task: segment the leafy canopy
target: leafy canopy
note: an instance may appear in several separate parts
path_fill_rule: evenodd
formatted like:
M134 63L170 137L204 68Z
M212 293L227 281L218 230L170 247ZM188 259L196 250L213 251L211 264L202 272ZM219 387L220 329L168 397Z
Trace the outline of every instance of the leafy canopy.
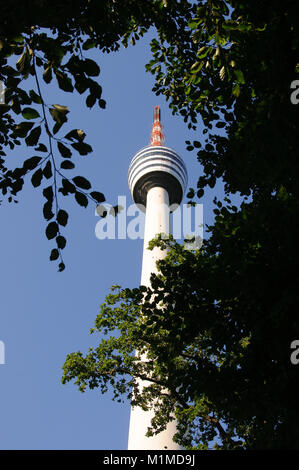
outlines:
M290 102L290 87L298 72L298 5L294 2L243 2L211 0L190 5L180 23L184 26L175 32L159 24L158 37L152 41L153 58L146 67L156 78L154 91L165 96L173 113L181 114L189 128L196 130L198 121L204 125L203 133L193 142L187 142L187 150L195 151L204 174L199 177L196 191L191 188L188 195L191 199L203 196L206 187L214 187L217 180L223 179L226 195L223 201L215 201L215 224L209 228L210 236L199 250L191 252L172 241L158 240L153 243L169 249L166 259L159 262L160 274L152 276L150 287L140 286L137 290L121 289L107 297L96 320L95 329L106 336L84 357L81 352L68 355L64 367L63 383L75 379L80 389L99 387L103 393L111 386L118 401L122 395L141 407L155 407L156 413L149 434L163 429L174 413L178 422L178 432L174 439L187 448L205 449L216 436L215 447L223 449L284 448L298 448L298 434L296 426L298 371L290 362L290 343L298 334L298 257L296 247L298 236L298 134L296 130L299 109ZM141 394L136 387L136 380L146 377L152 383ZM242 202L238 208L230 203L231 194L240 194ZM145 362L133 354L134 350L147 352L149 360ZM171 394L162 394L166 387Z
M153 25L158 33L151 45L153 57L146 69L155 75L154 93L164 95L172 111L181 115L188 126L196 131L199 121L205 128L195 141L186 143L189 151L195 151L203 173L189 193L190 199L203 197L206 186L213 188L220 178L224 182L226 197L224 201L215 201L215 223L210 229L210 237L198 251L190 252L171 240L155 242L170 249L168 257L159 263L161 274L152 277L151 287L114 290L106 299L96 320L95 330L107 336L84 357L81 352L68 355L64 367L63 383L75 379L80 389L99 387L104 394L111 386L117 400L128 397L138 406L155 408L156 414L149 432L160 432L175 413L178 423L177 440L187 448L206 448L217 435L216 449L298 448L298 433L296 429L298 371L289 361L289 345L298 334L298 258L296 249L298 210L298 108L290 102L290 87L298 72L298 7L295 1L208 1L167 0L161 1L108 0L100 2L78 1L35 2L31 12L23 1L16 12L10 0L3 6L0 48L1 78L6 86L6 104L1 104L0 145L0 191L12 202L22 187L28 173L35 188L46 182L44 214L47 221L46 236L57 241L49 259L59 259L59 270L64 268L61 252L66 244L61 231L68 221L68 215L60 206L57 196L72 194L80 205L86 207L90 198L97 203L105 199L83 176L66 177L64 171L74 169L73 151L85 156L91 152L83 130L72 129L62 132L69 120L69 110L63 105L46 103L39 86L42 79L46 84L54 80L63 91L84 94L87 107L105 106L99 81L100 67L86 55L93 47L102 52L116 51L122 44L134 43ZM20 168L6 169L6 151L23 142L35 150ZM140 394L135 386L138 378L150 379L151 385ZM243 198L239 208L231 205L229 196L237 193ZM134 355L134 350L147 352L148 362ZM24 90L27 78L34 78L35 88ZM172 393L162 394L165 387Z

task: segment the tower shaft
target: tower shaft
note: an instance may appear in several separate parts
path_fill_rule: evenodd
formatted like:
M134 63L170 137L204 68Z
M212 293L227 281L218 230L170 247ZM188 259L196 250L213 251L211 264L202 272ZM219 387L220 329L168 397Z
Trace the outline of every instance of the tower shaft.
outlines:
M169 199L168 192L162 187L157 186L150 189L147 194L146 214L145 223L143 254L142 264L141 285L150 286L150 277L151 273L157 273L156 261L165 257L166 252L155 246L153 250L148 250L148 243L160 233L169 234Z
M158 246L151 250L148 249L148 244L157 234L162 233L169 234L169 197L166 189L157 186L150 189L147 194L145 228L141 281L141 285L150 286L150 277L152 273L157 273L156 262L166 256L166 250L161 250ZM165 449L172 450L178 450L182 448L173 442L173 436L176 431L176 425L175 420L168 424L166 430L154 436L150 437L145 436L147 429L151 424L151 420L154 416L153 410L147 411L143 411L140 407L131 408L128 448L130 450L161 450ZM149 381L140 380L138 384L141 391L145 385L150 385ZM146 361L146 354L141 359Z

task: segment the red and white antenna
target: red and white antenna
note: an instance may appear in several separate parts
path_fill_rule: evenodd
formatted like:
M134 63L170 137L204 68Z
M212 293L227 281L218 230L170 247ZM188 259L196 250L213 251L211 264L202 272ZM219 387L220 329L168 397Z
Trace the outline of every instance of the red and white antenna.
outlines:
M150 141L152 146L162 146L164 142L164 136L162 130L162 126L160 120L160 110L159 106L155 106L154 111L154 121L153 123L151 137Z

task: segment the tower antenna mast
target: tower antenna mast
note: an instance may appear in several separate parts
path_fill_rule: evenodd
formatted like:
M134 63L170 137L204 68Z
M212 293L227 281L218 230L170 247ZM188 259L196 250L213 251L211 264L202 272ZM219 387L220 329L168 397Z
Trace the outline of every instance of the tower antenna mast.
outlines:
M164 140L164 136L162 131L161 118L161 114L159 106L155 106L154 111L154 118L150 142L152 146L163 146Z

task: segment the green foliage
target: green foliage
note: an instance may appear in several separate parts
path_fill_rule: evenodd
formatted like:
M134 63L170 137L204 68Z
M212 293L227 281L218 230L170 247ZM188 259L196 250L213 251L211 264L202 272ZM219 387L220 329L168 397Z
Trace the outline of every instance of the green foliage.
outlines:
M215 201L215 224L209 228L210 237L199 251L189 251L172 241L159 240L151 243L170 248L167 259L160 262L160 275L152 277L151 288L117 289L107 297L95 324L95 330L106 337L84 357L81 352L69 354L64 366L63 383L74 379L81 390L98 387L103 394L112 386L115 399L130 398L135 405L156 409L150 432L160 432L175 412L179 425L177 440L187 448L205 449L214 437L218 437L216 449L299 448L296 418L299 410L297 397L298 374L289 359L289 345L298 335L298 258L296 247L298 236L298 108L290 102L290 86L298 71L298 7L295 1L235 1L213 0L194 2L186 0L106 0L99 2L43 1L28 10L27 2L18 2L18 8L9 0L2 7L0 49L1 78L6 86L6 103L0 105L0 190L9 202L15 201L29 173L33 187L43 186L46 237L56 242L49 259L58 261L59 272L65 268L61 254L67 242L60 230L67 224L68 214L61 207L58 197L71 195L82 208L91 200L97 204L105 199L84 176L66 176L61 170L72 171L75 167L73 153L86 157L92 150L82 129L67 129L71 113L67 106L46 102L39 85L55 82L63 92L84 95L85 105L91 109L96 105L105 110L99 65L88 57L88 51L111 52L135 43L152 25L158 33L151 44L153 58L145 68L155 76L154 93L165 96L174 114L180 114L189 128L196 131L198 122L203 123L203 132L192 142L186 142L188 151L194 151L203 170L195 189L189 188L188 198L202 197L207 187L213 188L220 178L225 183L225 201ZM20 168L8 169L5 161L7 149L12 150L24 141L31 152ZM239 208L232 206L229 194L240 194L244 200ZM141 377L152 383L140 394L136 386ZM27 93L25 84L28 78L34 78L35 87ZM147 361L133 354L147 352ZM162 394L165 387L172 393Z
M298 119L298 108L290 103L290 85L295 76L298 51L298 44L296 35L298 8L295 2L272 2L271 7L265 2L227 2L217 0L196 4L185 18L185 27L175 39L165 28L152 43L153 58L146 67L156 77L155 92L165 96L173 113L180 113L189 127L195 129L198 119L205 125L204 134L201 138L202 149L197 152L198 159L205 173L198 181L198 187L203 188L213 183L214 178L224 178L226 193L240 192L244 196L256 192L269 195L282 184L292 192L297 190L298 167L297 150L297 136L292 126ZM289 161L293 164L294 172L290 177L288 170ZM225 127L225 134L215 134L215 129ZM191 150L192 145L188 145L187 150Z
M161 431L174 412L178 421L178 432L176 438L185 448L205 449L216 436L218 449L295 448L299 445L296 418L298 406L297 397L298 372L288 358L290 340L299 329L299 324L295 307L298 300L298 276L290 280L290 261L293 257L293 245L299 234L297 227L291 234L282 228L289 226L298 207L298 202L273 196L272 200L263 202L262 206L254 203L243 204L240 210L217 201L218 213L211 237L200 250L188 251L171 239L167 241L159 237L149 245L169 249L166 259L158 263L161 274L152 276L150 289L142 286L138 289L119 289L108 295L92 330L101 334L98 347L91 349L85 357L80 353L69 354L64 365L63 384L73 379L80 389L99 387L102 393L111 388L117 400L128 398L135 404L146 409L156 406L156 414L149 433ZM150 384L141 394L136 385L140 378L149 380ZM276 231L269 229L274 215L277 222ZM165 388L171 392L167 397L162 393ZM147 352L146 362L140 355Z
M115 394L127 397L143 408L155 408L155 415L150 432L159 432L174 413L178 421L177 440L186 448L205 449L216 436L216 449L282 449L299 447L296 417L299 411L297 398L298 370L290 363L290 344L299 332L297 309L299 288L297 244L299 203L298 194L298 108L290 102L290 85L298 68L298 5L294 2L242 2L213 0L193 4L183 1L184 12L178 11L176 21L172 22L171 7L179 2L167 2L169 17L156 23L159 35L151 43L153 57L146 69L155 75L154 91L165 96L173 113L181 114L188 127L196 130L198 119L204 124L203 134L192 143L186 142L188 151L196 150L204 174L198 178L197 191L189 189L188 198L202 197L206 187L212 187L222 177L226 195L223 201L215 201L215 224L209 228L210 237L198 251L189 251L172 240L166 241L160 237L149 245L169 249L167 258L159 263L160 274L151 277L151 288L124 289L108 296L96 321L95 330L105 337L85 358L81 353L69 355L64 366L63 382L75 379L80 389L99 386L104 393L110 385ZM151 384L141 394L136 387L137 378L146 378ZM233 206L228 196L235 193L244 197L240 207ZM147 361L142 360L140 352L147 352ZM166 388L171 392L166 396L161 392Z

